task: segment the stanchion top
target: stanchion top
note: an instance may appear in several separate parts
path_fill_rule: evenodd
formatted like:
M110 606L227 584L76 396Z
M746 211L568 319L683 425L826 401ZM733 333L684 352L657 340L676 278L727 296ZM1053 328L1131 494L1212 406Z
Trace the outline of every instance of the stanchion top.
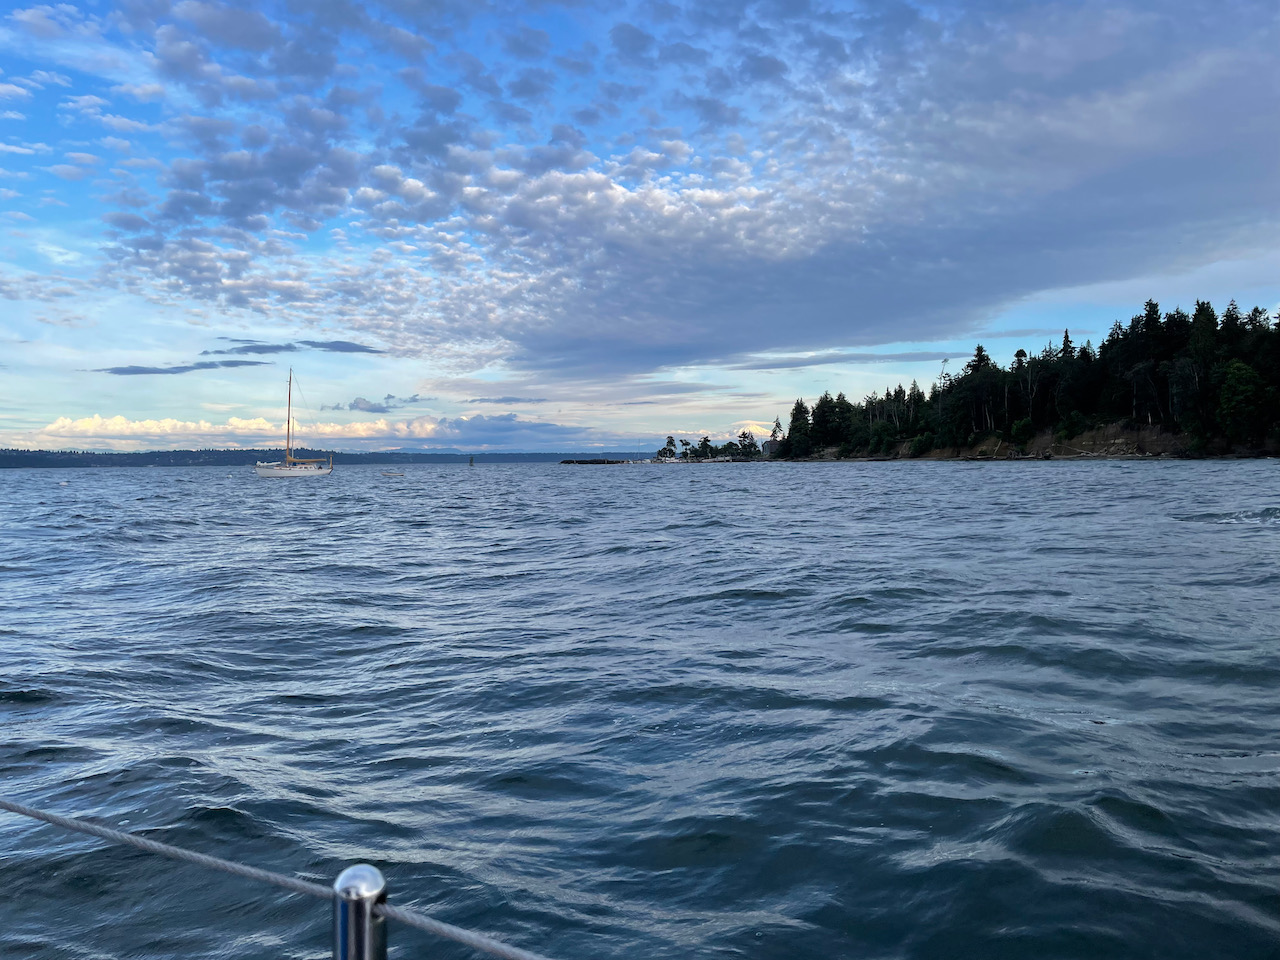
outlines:
M377 868L367 864L357 864L343 870L334 882L334 891L341 899L354 901L379 898L386 890L386 880Z

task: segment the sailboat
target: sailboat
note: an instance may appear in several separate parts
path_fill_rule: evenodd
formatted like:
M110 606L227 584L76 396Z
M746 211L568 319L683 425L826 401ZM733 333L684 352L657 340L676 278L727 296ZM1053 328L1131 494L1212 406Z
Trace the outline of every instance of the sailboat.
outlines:
M266 462L256 462L255 471L259 477L269 478L329 476L333 470L332 455L327 462L321 458L297 458L292 455L292 427L293 423L291 410L292 372L290 367L287 398L286 455L284 461Z

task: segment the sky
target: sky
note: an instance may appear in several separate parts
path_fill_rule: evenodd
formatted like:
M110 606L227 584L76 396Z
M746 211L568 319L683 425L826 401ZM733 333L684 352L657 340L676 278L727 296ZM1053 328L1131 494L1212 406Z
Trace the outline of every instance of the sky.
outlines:
M843 391L852 399L958 368L981 342L999 363L1063 337L1096 343L1154 298L1167 310L1203 299L1280 308L1280 4L1226 0L823 3L819 0L591 2L108 0L47 5L0 4L0 447L101 450L280 446L290 368L301 443L335 450L650 450L665 437L760 435L799 398Z

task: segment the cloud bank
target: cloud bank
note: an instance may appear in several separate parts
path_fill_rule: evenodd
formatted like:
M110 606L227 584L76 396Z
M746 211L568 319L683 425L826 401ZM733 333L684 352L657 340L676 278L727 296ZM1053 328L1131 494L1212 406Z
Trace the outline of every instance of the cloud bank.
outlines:
M295 442L302 446L374 451L451 449L484 450L543 450L648 447L650 437L605 432L579 426L523 419L513 413L494 416L448 417L419 416L401 420L382 418L351 423L323 422L307 425ZM31 447L60 448L69 443L123 449L214 446L232 448L281 447L285 425L260 418L229 418L221 424L206 420L190 421L171 418L134 420L122 416L95 415L79 418L60 417L27 437Z
M14 96L54 98L77 136L129 132L133 152L155 158L158 168L117 172L103 243L116 282L239 308L341 320L396 342L401 351L494 351L517 367L640 370L734 353L734 338L778 349L881 342L889 331L925 339L974 323L995 305L1041 289L1142 271L1175 255L1216 256L1270 223L1277 198L1274 148L1276 7L1267 3L969 4L936 7L702 3L589 14L586 41L539 27L542 7L418 9L395 4L242 7L187 0L174 5L125 5L103 17L66 6L14 10L6 25L7 40L60 72L31 71ZM343 232L316 255L304 238ZM472 47L474 27L495 29L495 38Z
M132 298L155 311L290 333L236 338L206 356L254 357L308 350L418 362L433 376L485 377L494 395L467 403L531 404L558 393L548 386L639 382L677 368L712 367L731 372L798 370L840 363L938 359L941 351L886 346L967 338L1012 304L1052 291L1264 257L1275 251L1280 172L1274 160L1280 91L1280 11L1273 2L976 0L944 4L717 0L585 6L574 3L242 3L165 1L18 6L1 18L2 212L23 236L0 264L0 296L17 302L70 303L104 327L111 298ZM97 367L115 376L174 375L254 360ZM360 397L349 410L380 415L393 406Z

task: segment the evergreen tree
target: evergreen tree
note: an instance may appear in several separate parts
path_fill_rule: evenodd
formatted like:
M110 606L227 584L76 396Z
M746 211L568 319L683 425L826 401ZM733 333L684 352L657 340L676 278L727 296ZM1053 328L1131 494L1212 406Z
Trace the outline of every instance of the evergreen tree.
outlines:
M811 426L809 409L802 398L798 398L792 408L787 434L788 456L797 457L809 456L813 448L811 433Z
M978 344L972 358L966 365L964 369L964 374L972 374L991 367L994 364L989 355L981 344Z
M1163 314L1153 298L1125 324L1117 321L1097 350L1089 340L1077 348L1066 329L1061 344L1049 343L1035 356L1019 348L1009 369L1002 369L979 343L960 375L949 375L945 366L927 394L915 383L868 394L859 402L827 392L810 408L799 398L791 412L790 430L778 455L798 457L838 445L841 456L890 453L916 456L932 447L970 447L997 433L1015 445L1028 443L1039 430L1052 429L1060 436L1074 436L1094 423L1125 422L1191 434L1206 450L1222 452L1228 443L1249 445L1280 440L1280 328L1260 306L1245 314L1233 300L1219 318L1209 301L1197 300L1193 315L1177 308ZM781 434L780 418L774 424L774 436Z
M858 416L853 404L848 400L844 393L840 391L835 398L835 410L838 433L836 442L845 445L849 443L853 434Z
M1141 322L1143 334L1154 341L1159 337L1162 331L1160 310L1158 302L1149 299L1144 306Z
M1233 359L1239 356L1245 332L1244 322L1236 301L1232 299L1220 318L1219 335L1221 348L1227 359Z
M838 444L842 438L836 402L827 391L815 402L810 415L810 435L815 449L820 449Z
M1197 300L1195 310L1192 316L1189 345L1193 416L1189 425L1191 429L1202 437L1206 437L1211 428L1215 398L1210 378L1218 356L1218 325L1216 313L1209 302Z

